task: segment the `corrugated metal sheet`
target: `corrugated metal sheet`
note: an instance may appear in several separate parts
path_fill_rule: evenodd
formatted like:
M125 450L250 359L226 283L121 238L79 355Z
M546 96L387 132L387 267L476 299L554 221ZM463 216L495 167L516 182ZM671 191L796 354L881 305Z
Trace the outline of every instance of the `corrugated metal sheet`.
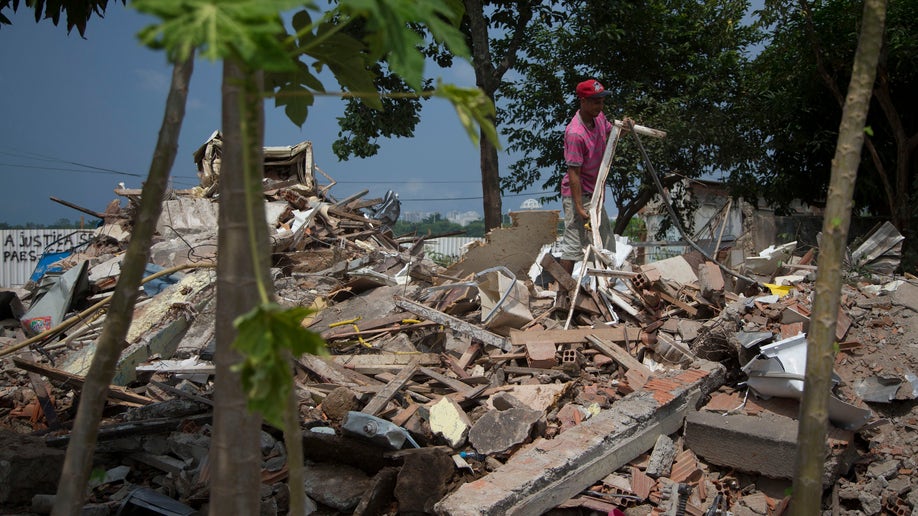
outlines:
M94 230L55 229L14 229L12 230L0 230L0 287L6 288L23 285L27 282L43 254L48 253L66 252L87 243L92 237Z
M471 243L484 241L484 239L479 237L442 237L425 241L425 252L430 256L435 257L439 256L444 258L451 262L457 261L465 252L463 246Z

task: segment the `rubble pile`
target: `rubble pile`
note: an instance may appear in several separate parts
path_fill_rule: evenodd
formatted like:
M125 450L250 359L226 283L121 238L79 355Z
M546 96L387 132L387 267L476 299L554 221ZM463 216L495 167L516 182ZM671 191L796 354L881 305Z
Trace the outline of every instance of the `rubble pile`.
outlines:
M557 227L557 211L527 211L512 214L513 226L498 229L457 263L445 268L425 257L424 236L396 236L387 228L399 217L396 195L364 200L362 194L338 201L316 178L309 144L266 149L265 194L277 300L319 310L306 324L326 340L331 357L299 356L294 361L307 474L305 490L317 514L781 514L786 508L796 449L797 419L817 255L789 243L745 259L737 276L696 252L641 265L596 262L572 278L549 253ZM158 515L205 512L209 494L214 339L217 185L221 144L217 134L196 153L202 186L166 198L142 293L113 383L100 435L88 512L127 515L140 506ZM918 505L916 457L918 358L912 337L918 329L918 284L913 276L890 277L900 240L885 226L858 249L842 293L824 483L833 514L910 514ZM0 340L0 506L24 513L48 513L82 386L104 319L105 302L114 287L141 191L118 189L128 206L113 202L92 246L60 263L65 273L47 274L39 284L1 293L5 317ZM266 425L262 433L262 515L288 511L287 458L281 431Z

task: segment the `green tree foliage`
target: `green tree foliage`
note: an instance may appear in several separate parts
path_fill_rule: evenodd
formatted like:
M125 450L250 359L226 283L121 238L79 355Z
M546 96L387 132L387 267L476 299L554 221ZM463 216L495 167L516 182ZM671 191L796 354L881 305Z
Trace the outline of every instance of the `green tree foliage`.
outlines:
M730 179L738 191L753 199L757 194L779 207L785 207L794 197L819 207L825 203L846 88L850 78L862 13L862 3L839 0L812 3L786 1L770 3L762 13L763 21L770 24L770 42L748 69L746 81L745 137L762 149L760 155L745 168L737 169ZM914 198L916 185L915 151L918 147L918 98L913 93L918 86L918 1L906 0L889 3L884 41L866 125L867 136L853 201L855 210L891 218L903 233L909 228L909 219L915 216Z
M557 189L566 168L563 163L563 130L578 108L573 93L575 85L586 78L597 77L613 94L606 102L606 116L617 118L629 116L639 124L664 130L669 134L664 140L643 139L655 166L662 175L692 177L730 168L744 156L742 141L737 135L736 111L742 103L741 70L746 61L744 50L757 39L755 29L740 23L749 3L744 0L719 0L704 2L685 0L651 0L644 2L591 2L564 0L565 23L543 27L530 36L524 47L527 56L517 65L522 78L504 90L500 118L511 149L523 157L511 166L511 176L504 178L504 187L518 193L535 184ZM608 182L618 215L614 232L621 234L637 211L656 193L640 162L639 154L628 136L619 147Z
M25 0L24 5L33 10L36 22L46 19L50 20L54 25L58 25L61 16L65 15L68 34L75 26L81 36L85 36L86 25L93 14L103 18L109 0L72 0L68 1L54 0ZM17 12L21 0L0 0L0 29L4 24L8 25L12 23L7 15L8 11ZM122 5L126 5L126 0L121 0Z
M485 232L484 220L471 221L468 225L464 226L450 221L444 218L438 213L427 216L421 222L416 222L398 221L393 227L393 233L398 236L411 235L432 235L452 233L461 231L464 232L464 236L475 237L483 237Z
M464 228L466 232L466 236L473 237L484 237L485 233L486 233L485 224L483 219L479 219L468 223Z

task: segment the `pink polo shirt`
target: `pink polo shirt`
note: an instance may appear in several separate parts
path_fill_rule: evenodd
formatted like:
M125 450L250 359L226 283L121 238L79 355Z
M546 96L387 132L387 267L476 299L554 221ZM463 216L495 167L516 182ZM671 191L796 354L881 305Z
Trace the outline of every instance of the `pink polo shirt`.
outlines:
M581 167L580 175L583 193L588 195L593 192L608 137L613 127L601 111L594 120L594 126L591 131L583 124L578 111L566 127L564 141L564 158L567 166L577 166ZM571 196L569 181L569 174L565 173L562 180L561 189L562 196Z

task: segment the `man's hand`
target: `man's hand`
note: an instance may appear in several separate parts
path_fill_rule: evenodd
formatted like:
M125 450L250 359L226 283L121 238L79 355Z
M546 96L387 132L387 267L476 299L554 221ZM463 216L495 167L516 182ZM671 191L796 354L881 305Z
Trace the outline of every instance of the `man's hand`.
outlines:
M579 218L585 222L583 223L589 223L590 219L590 216L582 206L576 206L575 210Z
M629 117L624 117L622 121L622 128L627 131L631 131L633 128L635 124L633 120Z

